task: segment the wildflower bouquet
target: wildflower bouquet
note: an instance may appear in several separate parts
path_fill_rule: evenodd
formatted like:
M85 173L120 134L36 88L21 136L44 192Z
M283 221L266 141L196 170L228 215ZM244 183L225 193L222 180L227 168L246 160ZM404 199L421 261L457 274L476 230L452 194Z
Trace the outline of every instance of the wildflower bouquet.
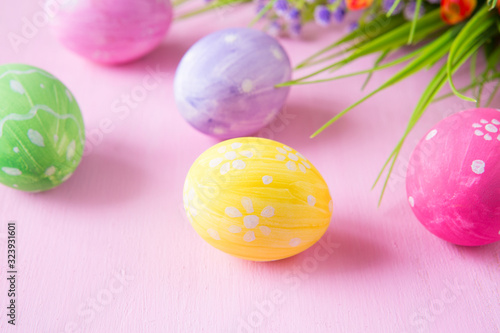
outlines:
M296 36L300 34L302 25L312 22L324 26L343 20L347 11L355 11L362 10L359 20L345 37L316 52L296 66L297 73L306 73L293 80L279 85L284 86L314 84L362 74L368 75L363 88L374 72L405 63L407 64L382 85L332 118L310 137L315 137L349 111L379 92L407 78L421 70L438 67L437 71L424 91L411 116L403 136L399 141L383 167L376 181L375 186L387 168L388 172L382 191L382 196L392 170L405 140L428 106L437 99L437 94L448 83L452 93L444 96L454 95L466 101L474 102L478 106L482 104L481 97L485 83L493 81L498 81L489 98L484 104L489 104L500 86L500 75L497 68L500 56L500 18L497 0L325 0L257 0L257 14L251 24L265 18L265 27L271 34ZM378 53L374 66L369 69L335 77L334 72L360 58ZM458 88L453 84L453 74L470 59L471 82L467 86ZM211 9L244 2L243 0L215 0L202 9L188 14L188 16ZM413 45L412 50L387 62L383 62L388 56L408 45ZM484 59L486 66L481 72L477 72L476 67L478 61Z

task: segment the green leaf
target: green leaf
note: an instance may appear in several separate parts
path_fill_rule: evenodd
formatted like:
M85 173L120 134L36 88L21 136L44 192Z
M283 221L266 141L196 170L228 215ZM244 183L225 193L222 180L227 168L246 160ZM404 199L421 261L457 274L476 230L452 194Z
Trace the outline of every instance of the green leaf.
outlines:
M373 73L377 67L387 56L391 51L390 50L386 50L385 52L384 50L376 60L372 69L370 70L369 71L368 75L364 83L363 84L361 89L364 90L367 85L369 82L373 74Z
M482 95L485 82L482 79L479 83L477 93L476 104L476 108L479 108L481 104L481 97Z
M463 87L458 89L461 92L465 92L470 90L478 86L480 83L476 81L469 84ZM440 101L450 97L454 96L454 92L450 92L437 97L433 99L432 103ZM500 78L500 73L496 73L494 74L489 76L484 79L484 83L486 83L494 81ZM490 98L494 97L495 91L494 89ZM487 105L489 104L488 102Z
M467 101L478 102L474 99L466 96L460 93L454 86L452 78L452 72L453 64L455 63L457 55L460 51L473 45L474 41L482 35L488 29L495 24L495 19L488 11L488 7L483 6L465 25L455 39L450 49L447 62L447 74L450 87L456 96Z
M407 37L412 27L412 22L407 22L395 29L374 39L358 48L352 53L358 57L389 49L396 49L406 45ZM424 16L420 19L421 24L418 29L415 30L414 36L415 39L422 40L430 34L435 32L442 28L446 27L446 25L442 20L440 16L439 9L437 9Z
M395 0L393 4L389 10L386 15L387 15L387 17L393 16L392 15L394 11L397 7L401 1L402 0Z
M475 52L472 56L470 60L470 78L471 82L476 82L477 80L477 60L478 52ZM475 93L476 96L479 94ZM458 91L461 93L461 92L459 89ZM478 86L480 86L479 84Z
M368 74L371 72L377 71L391 67L415 58L419 53L425 52L427 46L423 47L412 52L404 55L390 62L383 65L377 66L367 70L364 70L347 74L329 78L311 81L290 81L279 84L274 87L280 87L298 85L314 84L337 80L350 77L364 74Z
M207 5L205 5L199 9L194 10L176 17L176 20L179 20L188 18L220 8L227 7L234 5L240 4L251 1L249 0L217 0L217 1Z
M497 93L500 87L500 79L499 79L493 90L490 95L485 106L488 107L491 103L493 99ZM498 78L500 78L500 75L498 75Z
M396 74L378 88L358 101L342 111L330 120L314 133L311 137L315 137L349 111L355 107L368 99L377 93L414 74L428 65L429 62L433 62L436 58L440 59L447 53L460 27L455 27L449 30L448 30L442 35L427 45L424 52L420 52L418 56Z
M391 31L405 22L405 19L401 16L387 18L384 13L371 21L359 26L359 27L338 41L326 47L307 58L297 65L296 69L302 68L313 64L312 61L322 55L342 45L357 39L361 40L355 44L358 47L367 41L372 40L386 33ZM315 64L332 58L326 58L322 60L314 62Z
M479 84L477 81L472 83L471 83L463 87L458 89L458 91L463 92L461 93L466 92L478 86ZM454 93L452 92L441 95L435 98L432 102L433 103L443 100L450 97L454 96Z
M416 28L417 26L417 22L419 19L420 9L422 6L422 0L417 0L416 3L415 8L415 12L413 17L412 22L410 33L408 40L408 44L411 45L413 42L414 37Z
M484 32L485 33L467 48L463 48L458 51L455 58L456 62L452 65L451 70L445 63L431 81L424 92L412 114L404 134L386 162L377 179L374 185L375 186L379 180L381 175L392 159L386 179L384 183L379 201L379 206L381 202L393 168L401 149L402 145L413 128L421 117L428 106L433 100L435 96L444 85L448 79L448 74L450 70L452 74L458 70L462 65L466 61L490 38L494 35L495 31L491 29Z
M497 42L496 45L489 49L485 48L485 52L487 64L487 68L485 68L489 71L494 71L496 68L499 62L500 56L500 43Z
M172 4L173 7L177 7L191 0L175 0L177 1L173 1Z
M263 17L274 5L277 0L271 0L263 7L250 23L249 26L250 27L251 27Z
M351 54L344 59L324 67L312 73L291 81L290 84L294 84L312 77L329 70L333 69L337 69L352 62L357 59L370 54L394 49L398 49L406 44L408 35L410 31L412 24L411 22L407 22L393 30L381 35L374 39L352 47L354 50ZM439 9L437 9L421 17L419 26L415 32L414 40L422 40L430 34L440 30L448 26L441 20Z
M477 57L478 53L476 51L471 58L470 65L470 78L471 82L475 82L476 81L477 69L476 71L477 65Z

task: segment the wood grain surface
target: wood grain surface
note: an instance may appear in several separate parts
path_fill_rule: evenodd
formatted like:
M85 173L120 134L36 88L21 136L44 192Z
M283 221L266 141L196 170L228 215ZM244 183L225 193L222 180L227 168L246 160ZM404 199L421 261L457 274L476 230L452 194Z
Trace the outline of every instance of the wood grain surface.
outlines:
M175 108L172 84L176 66L189 46L209 32L227 27L244 26L253 14L254 7L233 8L175 23L160 47L145 58L128 65L109 67L93 64L65 50L51 35L48 26L40 25L15 51L8 39L11 33L22 35L23 26L42 10L36 0L0 2L0 63L26 63L40 67L59 77L71 90L81 106L87 129L87 151L79 168L65 184L47 193L27 194L4 187L0 187L0 332L287 332L413 332L500 333L500 243L477 248L458 247L440 240L425 230L415 218L407 202L404 178L409 155L421 136L440 119L473 105L453 98L431 105L405 145L380 208L376 208L380 187L369 191L380 169L403 132L411 112L433 71L423 72L367 101L313 140L308 136L335 114L364 95L360 88L365 78L351 78L319 85L294 87L282 114L258 135L277 140L302 152L322 173L331 190L334 206L333 220L322 241L298 256L277 262L257 263L234 258L209 246L193 231L182 209L182 185L189 168L198 155L218 141L197 132L184 121ZM281 40L294 64L346 32L345 25L326 28L306 27L303 40ZM17 221L17 277L16 326L7 325L7 222ZM365 93L388 78L396 69L376 74ZM365 59L348 68L346 72L368 68L374 59ZM146 79L158 83L142 97L138 92ZM457 87L468 79L467 71L457 73ZM499 107L499 97L492 104Z

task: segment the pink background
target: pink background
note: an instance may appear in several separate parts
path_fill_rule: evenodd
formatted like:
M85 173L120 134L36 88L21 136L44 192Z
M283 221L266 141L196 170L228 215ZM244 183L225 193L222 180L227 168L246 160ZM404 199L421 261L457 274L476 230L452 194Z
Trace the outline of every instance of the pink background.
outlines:
M376 208L380 188L369 190L381 166L403 132L411 112L432 72L425 72L367 101L313 141L307 137L337 112L362 96L360 89L364 77L293 88L282 118L259 134L275 139L302 151L322 173L330 187L335 207L332 223L321 244L289 259L271 263L255 263L234 258L218 251L202 241L189 224L182 208L182 185L189 166L200 153L217 142L193 130L178 114L174 102L172 83L176 65L189 46L210 31L247 24L252 14L252 8L223 10L197 18L175 23L161 47L136 63L118 67L104 67L89 62L63 49L51 36L47 27L43 27L16 52L8 43L8 32L21 33L24 16L29 20L41 10L36 1L3 1L0 7L0 63L19 62L39 66L58 76L73 91L84 113L90 149L73 177L59 188L45 193L28 194L0 187L0 332L383 332L500 332L500 243L478 248L456 247L429 234L414 217L406 200L404 177L409 154L420 137L437 121L470 105L455 98L431 105L404 148L381 207ZM17 327L7 325L6 237L7 221L17 220L18 240ZM345 26L322 29L311 26L305 30L304 40L281 40L295 64L319 47L345 34ZM114 103L141 85L150 68L158 67L166 74L156 88L126 114L113 112ZM367 89L371 90L396 71L392 69L376 75ZM346 69L350 71L366 68L372 63L364 60ZM456 80L466 82L466 70Z

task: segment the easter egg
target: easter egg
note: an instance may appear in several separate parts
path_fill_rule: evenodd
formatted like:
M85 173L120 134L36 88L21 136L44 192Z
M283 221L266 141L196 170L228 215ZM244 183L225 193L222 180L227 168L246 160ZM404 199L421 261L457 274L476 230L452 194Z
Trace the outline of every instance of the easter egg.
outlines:
M0 182L10 187L25 191L37 192L50 189L62 183L70 177L80 162L83 152L85 137L84 123L77 103L73 95L62 82L47 72L35 67L19 64L0 65Z
M483 245L500 240L500 111L493 109L472 109L455 114L441 121L424 136L415 149L411 157L407 173L406 184L409 204L419 221L433 234L445 240L458 245L471 246Z
M52 30L57 39L67 48L84 57L96 62L106 64L117 64L129 62L145 55L158 46L168 30L172 19L172 8L169 0L70 0L51 10L57 13L51 20Z
M188 173L184 187L184 206L193 227L204 240L216 248L237 257L255 261L270 261L286 258L302 252L319 240L328 227L333 210L333 206L328 187L318 170L302 155L295 150L279 142L260 138L246 137L224 141L208 149L195 161Z
M291 66L287 55L276 39L260 31L247 28L233 28L223 30L210 34L193 45L183 57L177 69L174 82L175 98L178 109L187 122L199 131L212 136L225 139L254 134L260 129L270 123L282 108L289 92L289 87L274 88L277 84L291 80Z

